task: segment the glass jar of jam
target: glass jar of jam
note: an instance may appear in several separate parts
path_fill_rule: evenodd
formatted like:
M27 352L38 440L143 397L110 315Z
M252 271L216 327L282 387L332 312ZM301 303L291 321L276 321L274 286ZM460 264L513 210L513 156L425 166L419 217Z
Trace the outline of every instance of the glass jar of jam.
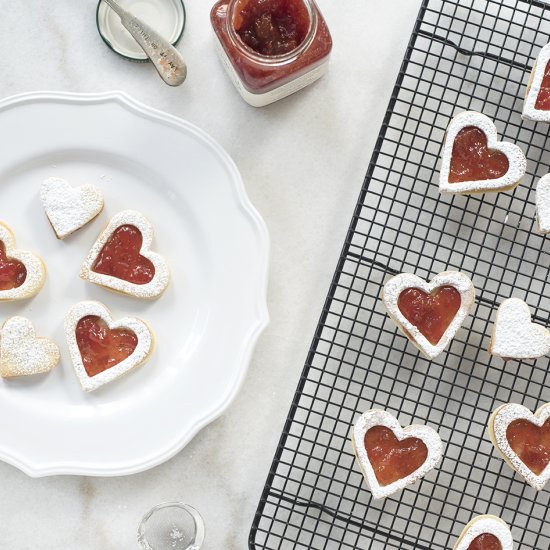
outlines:
M325 21L314 0L218 0L211 11L211 21L216 35L219 55L229 75L242 97L251 105L257 107L266 105L283 98L305 87L320 78L326 71L332 46L332 39Z

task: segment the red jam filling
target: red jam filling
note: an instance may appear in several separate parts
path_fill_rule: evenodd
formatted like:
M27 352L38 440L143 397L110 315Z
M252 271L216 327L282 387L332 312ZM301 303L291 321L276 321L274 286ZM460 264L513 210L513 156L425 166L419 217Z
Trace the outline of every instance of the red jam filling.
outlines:
M86 372L91 377L111 368L121 362L133 353L138 343L138 339L134 332L127 329L109 329L105 321L97 316L87 316L80 319L76 327L76 338Z
M550 419L546 420L541 428L530 422L521 418L510 423L507 429L506 436L511 448L526 466L538 476L542 473L550 461Z
M374 426L367 431L364 442L368 457L380 486L386 486L409 475L422 466L428 457L428 450L426 446L420 439L412 437L399 441L391 429L384 426Z
M25 282L27 274L27 270L23 263L17 260L7 257L4 243L0 240L0 291L9 290L20 287Z
M471 543L468 548L468 550L502 550L502 546L500 542L497 537L489 533L484 533L475 538Z
M116 229L103 247L92 268L94 272L115 277L136 284L140 285L149 283L153 278L155 274L155 268L151 261L140 254L143 238L139 229L131 225L123 225Z
M486 134L477 127L469 126L460 130L455 139L453 146L449 176L450 183L496 179L505 175L509 168L509 161L506 155L499 151L488 149Z
M550 62L546 65L545 72L543 78L538 96L535 104L535 108L539 110L550 110Z
M443 286L436 289L429 294L418 288L409 288L399 294L397 306L406 319L414 325L426 338L433 345L437 344L456 315L461 305L461 295L453 286Z
M243 42L255 51L263 55L269 56L285 54L297 48L303 41L307 33L309 25L309 16L303 2L294 0L259 0L257 1L249 1L240 11L235 19L235 29Z

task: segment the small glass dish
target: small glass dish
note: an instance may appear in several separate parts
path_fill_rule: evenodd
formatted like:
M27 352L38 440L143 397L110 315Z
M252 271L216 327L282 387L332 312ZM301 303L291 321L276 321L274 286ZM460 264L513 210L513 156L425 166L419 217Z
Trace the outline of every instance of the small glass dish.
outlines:
M204 522L198 511L187 504L176 502L163 503L153 507L142 519L138 528L138 542L142 550L199 550L203 543L205 536Z

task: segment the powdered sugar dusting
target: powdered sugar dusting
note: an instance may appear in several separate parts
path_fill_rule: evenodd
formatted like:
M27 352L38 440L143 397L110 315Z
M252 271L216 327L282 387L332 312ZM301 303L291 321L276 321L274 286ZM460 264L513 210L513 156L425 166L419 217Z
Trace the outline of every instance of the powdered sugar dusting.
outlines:
M497 538L502 546L502 550L513 550L513 540L511 532L507 524L501 519L492 515L482 515L476 517L469 522L464 529L455 545L453 550L468 550L471 543L479 536L483 534L491 534Z
M533 359L541 357L550 352L550 331L544 327L531 322L531 316L528 304L517 298L511 298L506 300L499 306L493 330L492 338L489 348L490 353L506 359Z
M547 174L540 179L536 188L536 198L537 218L538 228L541 233L545 234L550 232L550 174Z
M168 284L170 277L168 266L162 256L150 250L154 234L152 224L141 213L130 210L126 210L119 213L112 218L107 227L98 238L91 249L81 268L80 273L81 278L124 294L140 298L156 298L164 291ZM155 270L154 278L148 283L140 285L111 276L95 272L92 268L99 254L113 233L122 225L133 225L141 232L143 239L141 254L153 263Z
M525 465L511 447L506 436L508 426L515 420L524 419L541 427L550 416L550 403L544 405L534 414L528 409L522 405L512 403L504 405L495 410L490 418L489 427L489 433L495 446L505 459L508 464L517 472L536 490L542 490L550 478L550 465L549 463L540 475L536 474Z
M428 283L417 276L409 273L403 273L391 278L384 286L382 292L382 300L391 318L400 328L404 330L407 337L430 359L437 357L454 337L472 308L475 300L475 291L472 281L464 273L453 271L447 271L437 275ZM399 295L408 288L418 288L428 293L441 286L452 286L460 293L461 303L457 313L440 340L436 345L431 344L415 325L406 319L397 306Z
M524 153L517 145L499 141L496 128L491 119L481 113L473 111L466 111L454 117L448 126L443 149L439 188L440 192L460 194L504 191L515 187L526 173L526 159ZM509 159L509 170L505 175L499 178L484 180L449 183L449 176L453 147L457 134L463 129L472 125L483 131L487 138L488 148L501 151Z
M427 426L413 425L402 428L396 418L386 411L378 409L371 409L363 414L357 421L352 431L352 441L356 456L367 484L375 499L384 498L418 481L439 464L442 457L443 447L441 439L435 430ZM428 453L426 460L422 466L409 475L386 486L380 486L370 462L364 443L365 436L368 430L376 426L385 426L393 431L398 440L414 437L422 440L427 447Z
M540 110L535 108L536 102L539 95L543 79L547 65L550 60L550 44L546 44L540 51L535 64L531 73L524 105L522 116L525 119L543 122L550 122L550 111Z
M1 330L0 343L0 375L5 378L45 373L53 369L59 361L60 353L57 344L46 338L37 338L32 323L24 317L12 317L5 322Z
M22 285L16 288L0 291L0 301L18 300L30 298L38 293L44 284L46 273L45 265L39 257L31 252L15 249L15 240L13 234L8 226L0 221L0 242L4 243L7 256L15 259L23 263L27 272L25 280Z
M42 183L40 196L47 216L58 238L63 239L88 223L98 215L103 208L103 197L101 191L93 185L85 185L74 188L65 180L57 177L49 177Z
M125 317L115 322L109 311L103 304L93 301L84 301L77 304L69 311L65 319L65 333L73 365L78 378L84 390L92 391L122 376L139 365L146 361L152 350L154 341L151 329L142 320L131 317ZM88 376L84 366L76 338L76 327L80 319L88 315L97 316L104 320L110 329L126 328L132 331L137 335L138 343L133 353L128 357L114 366L92 377Z

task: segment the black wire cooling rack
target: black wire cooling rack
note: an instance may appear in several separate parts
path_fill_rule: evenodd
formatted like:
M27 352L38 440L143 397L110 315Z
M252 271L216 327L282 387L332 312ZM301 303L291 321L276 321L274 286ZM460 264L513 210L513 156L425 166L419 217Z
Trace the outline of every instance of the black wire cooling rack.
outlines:
M486 352L497 305L513 295L527 301L539 322L550 324L550 241L536 233L534 185L538 178L550 171L549 125L522 120L520 115L529 71L540 48L550 41L550 6L535 0L424 0L387 112L301 379L271 468L250 535L250 549L451 549L464 525L476 514L495 513L511 525L517 549L550 549L549 490L536 493L498 457L485 431L489 415L500 403L519 402L534 410L550 399L548 359L519 362L494 359ZM437 428L446 446L442 465L418 484L381 502L372 500L356 464L350 441L351 426L360 414L374 406L395 413L402 425L419 422ZM390 320L379 298L382 285L393 273L412 272L427 279L446 269L460 270L472 277L478 296L475 309L448 349L433 362L425 361ZM470 196L440 196L437 185L444 132L453 115L467 109L481 111L493 119L501 136L520 145L528 157L528 174L514 192Z

